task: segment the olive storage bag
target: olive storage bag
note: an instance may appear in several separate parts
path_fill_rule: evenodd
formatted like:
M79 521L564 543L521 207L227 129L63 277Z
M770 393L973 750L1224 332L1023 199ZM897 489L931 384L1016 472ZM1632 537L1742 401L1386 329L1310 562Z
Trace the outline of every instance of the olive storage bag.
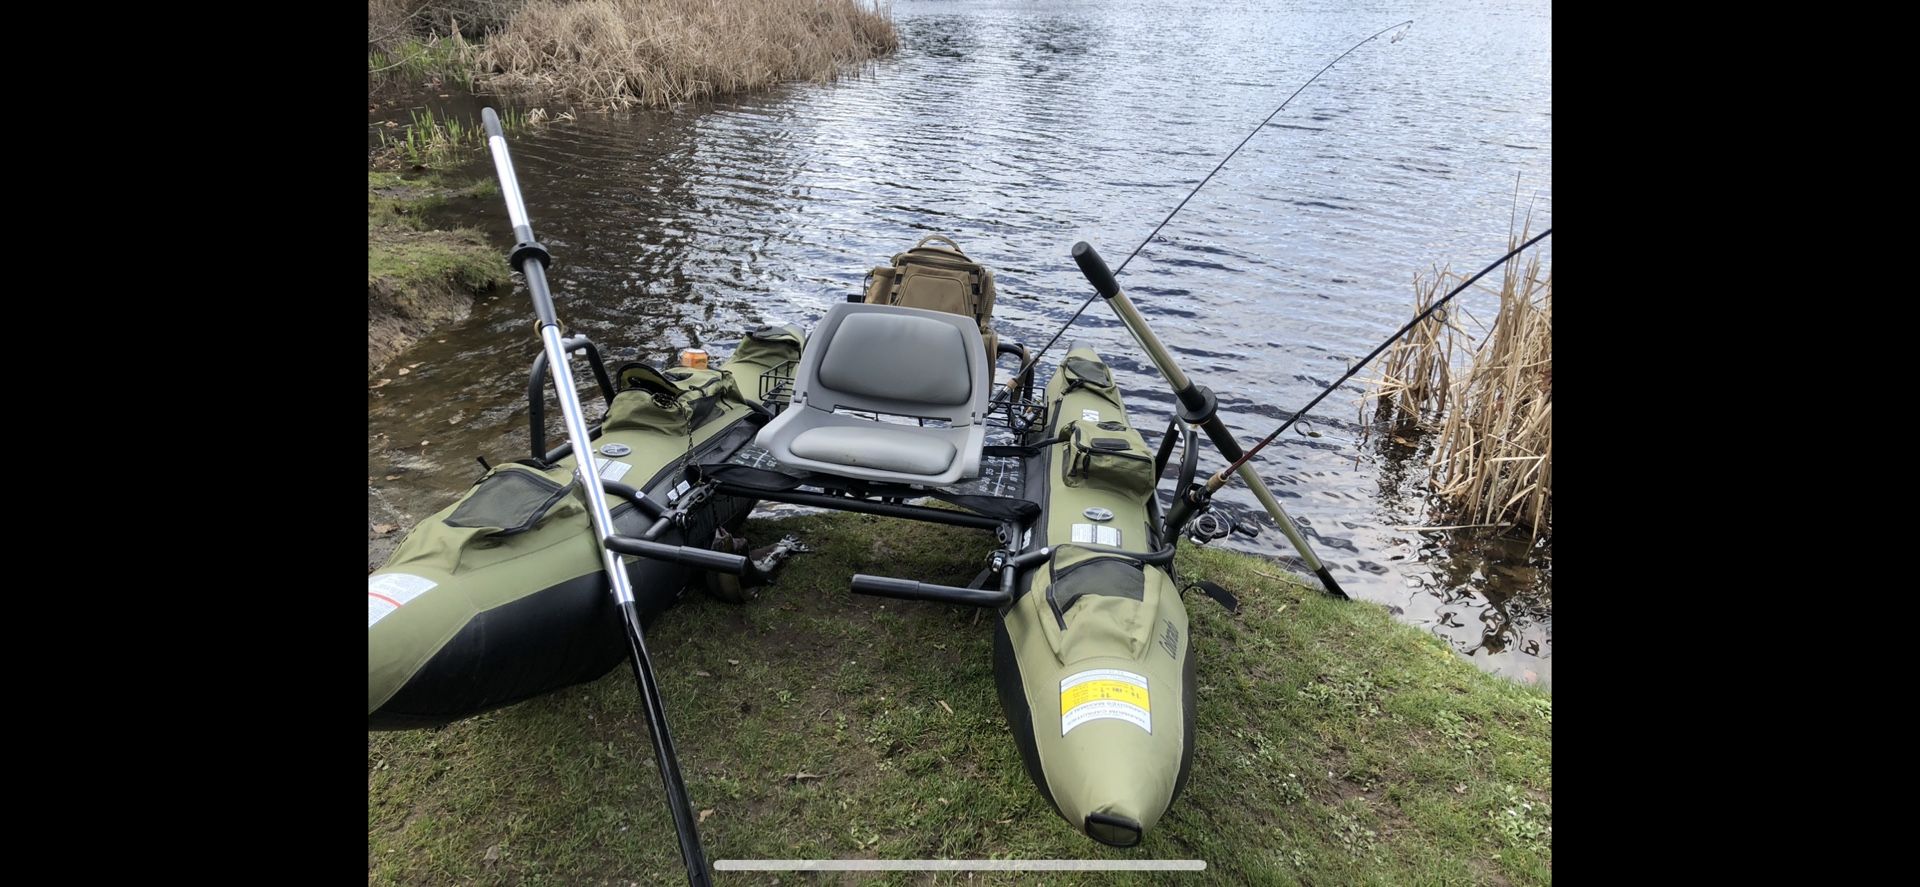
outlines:
M1086 486L1119 494L1131 500L1144 500L1153 491L1156 481L1153 454L1148 451L1138 433L1115 421L1094 422L1078 419L1069 423L1065 436L1069 439L1063 481L1070 487Z
M993 272L968 258L953 240L942 235L928 235L908 250L894 256L890 265L874 268L868 277L864 302L932 310L975 318L985 343L990 379L997 349L997 335L990 324L996 295ZM932 240L943 242L946 246L931 244Z

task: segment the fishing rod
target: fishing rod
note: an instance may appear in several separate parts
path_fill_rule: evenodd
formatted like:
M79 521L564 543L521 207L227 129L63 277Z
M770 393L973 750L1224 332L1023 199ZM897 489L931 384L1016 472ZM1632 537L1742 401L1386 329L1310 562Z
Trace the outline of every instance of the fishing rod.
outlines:
M1253 137L1266 128L1275 117L1296 97L1328 70L1363 45L1393 30L1412 25L1412 19L1387 28L1358 42L1326 65L1299 87L1228 153L1132 251L1111 274L1123 273L1127 266L1189 202ZM1097 288L1040 350L1027 366L1037 366L1046 353L1077 320L1099 294Z
M1226 459L1238 460L1244 452L1217 413L1217 398L1209 387L1192 383L1117 283L1115 275L1091 245L1082 240L1073 247L1072 256L1095 290L1039 352L1042 357L1097 297L1104 297L1174 390L1181 406L1176 420L1201 429ZM1343 599L1348 597L1263 480L1241 461L1239 470L1257 499L1328 593ZM1298 95L1341 60L1382 35L1413 24L1410 19L1384 29L1359 41L1327 64L1292 93L1214 167L1119 265L1122 271L1222 168ZM1182 490L1164 522L1170 533L1176 533L1195 512ZM1177 426L1169 426L1170 438Z
M1072 256L1097 293L1105 298L1172 387L1181 407L1176 420L1201 429L1226 459L1233 460L1243 455L1240 445L1218 415L1216 394L1208 386L1195 384L1180 367L1115 280L1114 274L1090 244L1081 240L1072 247ZM1244 464L1238 469L1253 493L1329 594L1350 600L1261 478ZM1179 492L1164 522L1168 538L1176 537L1180 528L1194 515L1196 503L1190 503L1185 491ZM1172 435L1177 426L1170 426L1168 433Z
M1289 418L1231 465L1212 477L1207 484L1206 493L1210 495L1222 487L1228 480L1228 475L1241 469L1282 433L1384 351L1389 346L1481 278L1550 235L1553 231L1550 226L1545 231L1513 249L1477 273L1423 311L1393 334L1353 366L1342 376Z
M482 117L516 242L509 263L525 277L538 321L537 327L576 460L576 479L585 497L611 590L620 610L630 649L630 661L645 704L649 732L691 886L707 887L711 880L669 729L660 688L646 647L641 617L628 574L617 552L667 560L700 568L740 575L748 568L746 559L737 555L652 541L671 524L656 505L642 496L632 497L636 507L657 520L642 538L618 534L607 507L606 494L594 463L591 436L574 386L571 358L574 347L584 347L584 339L563 340L545 273L552 260L549 251L535 239L496 111L484 107Z

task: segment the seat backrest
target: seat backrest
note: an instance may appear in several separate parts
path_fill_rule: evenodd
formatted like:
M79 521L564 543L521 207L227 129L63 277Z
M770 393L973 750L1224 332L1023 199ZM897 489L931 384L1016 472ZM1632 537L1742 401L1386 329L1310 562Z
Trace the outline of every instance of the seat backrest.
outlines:
M795 378L795 402L830 412L836 408L947 420L957 427L983 421L989 389L983 341L976 324L965 316L921 309L854 303L836 303L810 336Z

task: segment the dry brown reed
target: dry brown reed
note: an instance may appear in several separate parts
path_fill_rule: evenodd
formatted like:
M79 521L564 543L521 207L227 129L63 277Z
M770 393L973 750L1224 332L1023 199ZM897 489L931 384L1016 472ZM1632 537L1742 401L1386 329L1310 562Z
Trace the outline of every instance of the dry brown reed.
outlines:
M462 33L472 37L500 30L528 0L368 0L368 51L392 53L406 44Z
M532 0L487 40L478 57L479 79L487 88L548 96L591 105L667 104L688 99L763 88L784 80L830 80L858 63L895 50L899 42L889 13L854 0L578 0Z
M1402 422L1423 425L1435 434L1428 481L1438 500L1458 524L1529 528L1534 538L1551 529L1552 483L1552 353L1551 272L1535 253L1523 266L1510 261L1504 268L1499 291L1499 309L1485 335L1473 336L1457 319L1466 316L1455 302L1421 323L1391 351L1374 386L1374 397ZM1415 276L1415 312L1423 311L1443 288L1450 289L1465 277L1440 270L1430 277ZM1510 249L1529 237L1525 228L1509 242Z
M1391 406L1391 413L1403 425L1416 425L1425 413L1440 411L1451 381L1452 336L1458 329L1448 322L1452 312L1437 311L1413 327L1386 355L1381 368L1381 377L1376 382L1375 397ZM1425 312L1439 296L1441 283L1449 278L1449 269L1437 267L1431 275L1416 273L1413 281L1415 317Z

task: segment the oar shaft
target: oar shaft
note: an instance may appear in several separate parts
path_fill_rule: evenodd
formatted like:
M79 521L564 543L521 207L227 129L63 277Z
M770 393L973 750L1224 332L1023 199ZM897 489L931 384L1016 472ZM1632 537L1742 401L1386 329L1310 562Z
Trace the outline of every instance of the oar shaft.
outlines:
M1216 399L1210 389L1193 384L1118 284L1112 272L1092 246L1083 241L1073 247L1072 254L1083 273L1119 317L1173 389L1182 407L1180 418L1200 428L1229 463L1239 461L1243 453L1238 442L1217 414ZM1241 465L1241 475L1269 515L1329 593L1345 598L1345 594L1261 478L1249 466Z
M545 272L548 259L545 250L537 245L504 135L493 108L482 109L483 122L489 132L489 146L517 242L515 249L516 264L524 276L538 319L538 330L576 461L576 474L588 504L588 510L616 601L623 606L634 599L631 582L617 554L606 547L605 539L616 534L603 489L597 478L598 466L594 458L590 434L571 371L571 353L564 345Z
M584 492L601 552L603 567L608 572L616 602L624 606L634 600L630 578L616 553L605 546L606 539L615 534L603 487L598 481L596 460L572 375L569 354L563 346L557 324L542 323L539 329L567 431L576 459L575 474ZM530 262L525 266L529 281L544 275L538 263Z
M1113 296L1108 297L1109 304L1148 354L1152 361L1176 392L1193 388L1192 383L1131 301L1116 285Z
M710 885L711 879L678 763L656 674L646 647L641 620L630 579L621 558L606 543L617 533L611 518L587 424L573 380L570 352L563 340L545 274L548 252L535 239L497 114L490 107L481 113L516 240L511 263L524 275L539 322L538 330L576 461L575 473L584 495L605 572L622 615L630 647L630 659L646 708L649 731L690 883L696 887Z
M483 123L488 133L489 148L507 207L516 243L512 253L512 265L525 274L539 324L545 326L557 326L557 318L544 273L548 255L544 247L540 246L534 236L530 220L497 114L491 107L482 110ZM555 355L549 347L549 366L559 367L566 354ZM537 272L529 269L537 265ZM538 259L528 263L528 258Z
M628 624L636 629L628 632L631 651L630 661L648 711L648 722L655 738L653 747L675 825L677 838L688 873L689 883L695 887L706 887L711 883L692 805L679 768L677 754L670 732L665 729L666 719L662 693L639 627L641 618L636 602L629 601L622 608ZM657 730L650 725L662 725Z

